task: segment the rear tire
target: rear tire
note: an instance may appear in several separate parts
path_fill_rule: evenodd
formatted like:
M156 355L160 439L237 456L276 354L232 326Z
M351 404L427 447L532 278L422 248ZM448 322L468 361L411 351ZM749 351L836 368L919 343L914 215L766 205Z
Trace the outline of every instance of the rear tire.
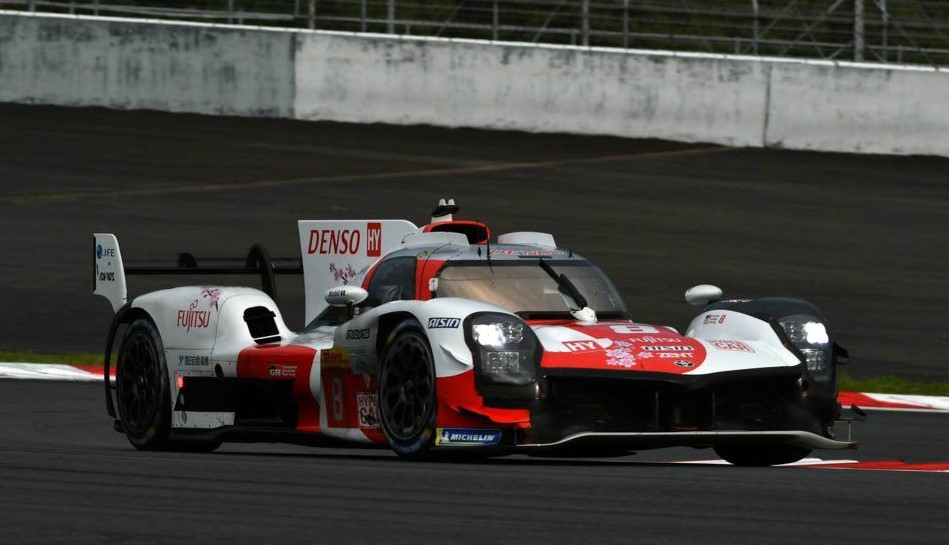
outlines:
M745 446L723 446L715 447L714 450L718 456L732 464L738 466L760 467L786 464L796 462L804 458L811 453L811 449L790 446L776 445L747 445Z
M116 395L118 412L127 438L134 447L140 450L161 450L167 447L171 421L169 384L164 352L159 333L154 325L147 319L138 319L126 330L119 351L116 375Z
M390 336L392 340L385 349L382 360L378 390L379 411L382 429L391 447L399 456L418 459L427 457L434 443L437 408L434 362L429 345L419 325L409 322L401 326Z
M135 448L141 450L173 450L187 452L211 452L220 445L220 441L173 441L169 439L171 432L171 389L163 346L159 332L149 319L138 319L133 322L125 332L119 351L116 375L116 395L118 411L126 437Z

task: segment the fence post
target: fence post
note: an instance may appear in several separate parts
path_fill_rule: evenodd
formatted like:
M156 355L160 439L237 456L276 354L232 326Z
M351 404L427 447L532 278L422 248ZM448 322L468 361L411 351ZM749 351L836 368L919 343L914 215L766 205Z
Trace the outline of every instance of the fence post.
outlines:
M308 7L308 26L310 30L315 29L316 23L315 24L316 16L316 0L309 0Z
M35 12L36 10L36 0L30 0L29 3L29 11L31 12Z
M888 31L889 17L886 0L879 0L879 8L881 9L882 23L882 40L883 60L884 64L888 62Z
M498 0L494 0L492 8L492 37L493 41L497 41L499 36L499 4Z
M629 45L629 0L623 0L623 47L628 49Z
M233 24L234 22L234 0L228 0L227 4L228 18L228 24Z
M395 0L387 0L387 31L390 35L395 33Z
M864 28L865 24L864 9L864 0L854 0L854 60L859 62L864 60Z
M581 5L581 41L582 45L587 46L589 45L589 0L582 0Z
M752 0L753 18L753 35L752 48L753 54L758 55L759 24L759 20L760 14L759 4L758 0Z
M366 33L367 29L367 0L361 0L360 5L360 11L361 31Z

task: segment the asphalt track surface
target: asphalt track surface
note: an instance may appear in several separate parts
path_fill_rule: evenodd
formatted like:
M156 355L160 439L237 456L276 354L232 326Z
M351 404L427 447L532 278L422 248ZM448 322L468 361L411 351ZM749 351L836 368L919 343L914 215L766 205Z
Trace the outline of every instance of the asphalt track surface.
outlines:
M406 218L424 224L438 197L455 197L465 216L487 220L495 234L516 230L539 230L553 232L562 246L570 247L598 262L613 277L638 321L685 327L695 311L680 299L687 286L714 282L732 296L790 295L815 301L828 317L839 341L851 350L853 375L892 373L908 377L949 379L949 159L915 157L884 157L729 148L612 138L309 122L0 104L0 349L101 352L111 313L106 301L90 295L92 231L117 233L126 259L175 256L185 250L200 256L243 256L252 242L263 242L273 255L299 256L295 221L302 218ZM288 325L299 326L303 315L301 280L281 278L280 301ZM133 294L168 285L211 282L195 278L134 279L130 287Z
M709 452L680 449L646 452L623 458L583 460L510 457L478 462L405 462L384 450L333 450L284 445L225 445L213 454L136 452L103 413L101 385L0 380L0 543L393 543L655 543L660 544L735 543L944 543L949 530L949 474L794 468L742 468L714 465L677 465L660 462L677 458L710 459ZM876 413L857 430L864 447L857 451L821 452L821 457L945 461L949 458L949 432L944 414Z
M949 230L949 160L734 149L619 139L226 118L0 104L0 348L71 352L101 350L110 315L106 301L90 296L91 231L118 233L126 259L175 255L182 250L208 256L242 255L252 242L264 242L274 255L297 256L295 219L405 217L422 224L438 196L454 196L468 216L489 221L494 231L543 230L600 263L618 283L637 319L684 326L693 310L680 301L683 289L698 282L716 282L734 296L796 295L817 301L854 357L853 374L884 372L947 379L949 260L945 235ZM662 463L672 459L712 457L708 452L676 449L605 460L556 460L513 457L474 463L405 463L385 451L331 450L282 445L226 445L214 455L135 452L105 417L100 385L0 380L0 539L1 543L420 543L749 543L851 542L872 543L944 543L949 527L945 474L789 468L756 469ZM949 460L949 433L945 415L876 413L857 430L862 450L820 454L825 457L932 462ZM299 325L302 310L300 283L280 283L281 305L290 325ZM135 277L133 294L172 284Z

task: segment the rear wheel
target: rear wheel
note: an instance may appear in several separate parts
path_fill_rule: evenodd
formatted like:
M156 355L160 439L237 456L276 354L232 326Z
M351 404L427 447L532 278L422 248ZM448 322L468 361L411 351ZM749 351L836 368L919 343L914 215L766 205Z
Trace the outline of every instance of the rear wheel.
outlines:
M126 332L119 351L116 376L116 394L118 410L125 434L132 445L141 450L160 450L167 446L171 420L168 377L163 348L158 331L149 320L139 319L132 323Z
M171 428L171 394L167 367L160 335L153 323L146 319L138 319L132 323L125 333L119 352L116 375L116 395L118 411L124 432L131 444L140 450L176 450L192 452L211 452L219 446L220 441L173 441L169 439Z
M811 449L780 445L747 445L745 446L721 446L713 448L717 455L732 464L738 466L769 466L785 464L796 462L804 458L811 453Z
M382 427L392 449L402 457L420 458L428 455L433 444L435 435L436 407L435 376L433 358L427 341L417 324L408 324L399 328L393 335L390 344L386 347L382 361L378 394L380 416Z

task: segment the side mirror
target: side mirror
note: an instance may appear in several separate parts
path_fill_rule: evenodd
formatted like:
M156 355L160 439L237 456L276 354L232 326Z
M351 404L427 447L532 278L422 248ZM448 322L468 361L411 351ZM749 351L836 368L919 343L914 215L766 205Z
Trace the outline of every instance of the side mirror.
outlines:
M354 306L362 302L368 298L368 292L361 287L349 285L344 285L329 289L325 294L324 298L327 303L332 306L343 307L347 307Z
M723 293L721 289L716 286L704 284L694 286L688 289L685 293L685 299L690 305L697 306L704 306L717 301L722 297Z

